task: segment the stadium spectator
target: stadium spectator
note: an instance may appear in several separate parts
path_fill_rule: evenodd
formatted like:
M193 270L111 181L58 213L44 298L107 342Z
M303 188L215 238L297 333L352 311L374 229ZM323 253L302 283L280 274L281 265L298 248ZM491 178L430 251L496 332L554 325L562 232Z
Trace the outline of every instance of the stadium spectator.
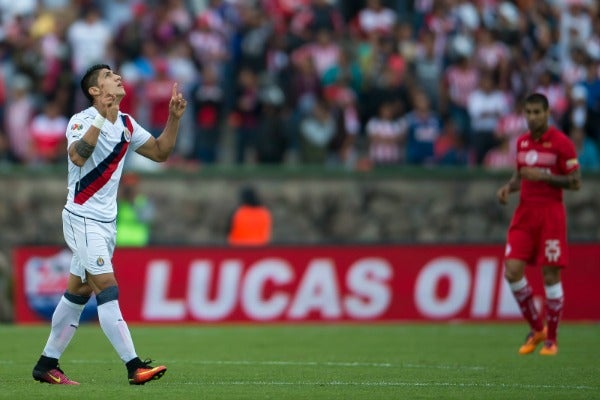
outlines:
M475 60L475 65L482 71L493 74L498 80L498 86L503 89L508 86L508 79L509 49L505 44L494 37L494 33L489 29L481 28L476 35L476 48L474 56Z
M42 353L32 371L33 378L43 383L75 385L79 383L68 378L58 365L59 359L75 333L84 307L93 292L96 296L98 316L101 328L126 366L129 383L139 385L160 377L167 371L165 366L153 367L138 357L127 325L122 316L118 300L119 290L112 264L112 258L116 237L115 221L117 210L117 192L127 151L134 151L156 162L165 162L175 146L180 120L186 108L186 101L173 84L169 113L169 118L161 135L156 139L130 116L119 111L119 103L125 95L120 76L113 72L108 65L98 64L89 68L83 76L80 87L85 96L91 103L90 107L76 114L70 119L67 131L69 164L68 169L68 192L67 201L62 213L65 240L73 254L66 290L53 313L50 335Z
M300 156L303 163L307 164L324 165L329 155L329 144L334 137L336 132L336 124L331 109L325 99L320 98L315 103L311 113L303 118L300 125Z
M255 188L247 186L240 191L240 203L234 212L228 224L227 242L233 246L262 246L270 243L272 232L272 216L270 211L261 201Z
M561 121L559 121L561 127L564 132L569 132L573 129L580 129L584 131L585 135L591 138L595 138L599 129L595 124L597 121L593 112L593 111L588 108L587 96L588 97L587 89L582 85L576 85L571 88L570 93L569 104L565 112Z
M511 151L514 159L516 156L516 140L521 134L527 130L527 123L524 114L524 98L517 98L513 107L509 111L508 113L504 113L499 120L495 130L497 136L507 136L510 142Z
M285 106L285 96L282 90L276 85L271 85L262 89L260 94L261 110L256 139L254 144L256 156L256 161L261 164L281 164L285 161L290 140L288 127L289 125L289 120Z
M538 84L534 91L545 95L548 99L550 106L551 115L552 119L555 123L559 123L562 119L568 107L568 100L567 91L564 85L551 70L547 68L547 69L543 71L539 78Z
M314 66L319 79L322 79L326 71L338 64L341 56L342 50L341 46L333 40L333 36L331 32L325 29L320 29L315 36L315 40L307 43L294 51L292 54L292 60L295 64L299 63L302 58L310 58Z
M169 117L169 113L171 98L171 90L174 83L169 74L169 65L167 60L163 59L156 59L153 63L155 74L154 78L144 82L142 90L143 94L141 98L149 113L149 130L155 138L159 137L166 122Z
M574 127L569 131L569 135L575 146L580 166L582 171L596 171L600 170L600 151L596 142L588 137L583 129Z
M394 103L388 101L380 104L378 115L371 118L366 125L366 133L369 145L369 159L376 165L396 165L405 162L405 148L403 143L406 130L396 114Z
M431 109L430 100L424 92L420 91L416 91L413 95L413 99L414 109L403 117L404 138L406 150L406 163L414 165L432 165L435 161L434 147L441 134L442 130L440 120L436 112Z
M335 133L329 144L329 148L328 165L343 165L349 168L353 168L357 158L357 153L356 144L361 133L360 119L356 102L356 96L353 90L349 86L339 85L332 85L325 89L325 95L332 112L336 124Z
M512 169L515 163L515 159L511 150L510 147L511 142L509 136L503 135L498 135L495 146L493 147L486 153L482 163L483 167L488 170L503 170Z
M471 131L469 143L474 153L476 163L480 166L487 152L496 145L495 140L496 137L495 132L500 118L509 111L509 101L504 93L497 87L494 77L488 72L481 77L477 89L470 94L467 100L467 108L470 121Z
M471 164L470 157L470 153L467 148L463 138L453 120L448 120L443 125L443 130L435 144L434 149L436 164L446 166L466 166Z
M221 138L220 129L224 112L225 100L225 96L222 88L219 84L219 76L215 66L209 64L204 66L202 72L201 81L191 90L191 102L193 113L194 146L193 147L192 158L204 164L212 164L218 161L220 140Z
M416 50L415 56L409 66L408 78L407 81L410 88L414 90L418 88L426 93L431 103L431 107L435 110L439 110L440 100L440 82L439 77L443 75L443 58L435 52L434 41L434 34L429 31L422 31L420 37L420 41Z
M480 72L473 65L466 49L444 72L440 100L440 111L443 116L448 116L454 121L466 144L470 147L471 122L468 110L468 100L470 95L477 89L479 80Z
M229 118L229 123L233 128L235 132L235 163L242 164L249 161L254 157L251 153L253 149L253 144L256 138L260 115L259 86L259 78L256 72L251 68L243 66L240 71L237 79L236 98L236 104L232 113Z
M10 159L18 163L27 164L32 163L34 156L31 140L30 123L35 113L35 106L33 96L31 92L32 83L30 78L24 75L17 75L10 81L11 92L6 111L4 122L10 148Z
M83 75L87 66L100 61L104 62L109 61L110 51L113 38L112 33L109 27L106 23L99 9L91 3L89 3L81 8L80 16L68 29L67 34L68 42L71 47L71 61L74 74L79 77Z
M327 86L337 84L349 85L355 93L359 93L362 89L363 85L363 79L362 72L357 62L356 62L350 49L343 49L339 57L338 62L333 65L325 71L322 77L322 82L323 86Z
M562 189L577 190L581 187L581 175L575 147L566 135L553 126L549 126L550 112L548 99L543 95L535 93L525 99L525 113L529 130L517 140L517 167L511 179L497 191L497 198L501 204L506 204L511 193L520 191L520 200L508 230L505 257L505 277L525 319L531 328L525 342L519 349L519 354L529 354L535 351L537 346L543 342L540 354L550 356L556 355L558 351L557 338L558 325L563 308L563 291L561 281L561 269L568 266L566 231L566 218L562 198ZM532 290L525 275L525 265L534 265L542 269L546 297L545 302L546 327L534 304Z
M30 127L32 150L32 162L38 164L53 164L64 160L64 149L66 146L66 140L65 133L67 129L68 119L61 114L60 104L54 100L50 100L44 105L43 112L33 117Z
M367 36L373 33L375 33L380 36L390 36L396 23L397 15L393 10L383 5L381 0L366 0L366 6L358 13L358 25L361 31Z
M586 97L586 106L588 114L586 120L589 121L589 129L587 132L588 136L600 143L600 61L600 57L596 61L588 59L585 78L575 86L581 86L585 89ZM573 94L573 89L571 92L571 97ZM600 27L600 23L596 24Z
M139 185L140 178L136 173L129 172L123 174L118 192L116 230L117 228L116 246L121 247L143 247L149 244L151 239L152 222L154 221L155 210L153 202L144 194L140 192Z

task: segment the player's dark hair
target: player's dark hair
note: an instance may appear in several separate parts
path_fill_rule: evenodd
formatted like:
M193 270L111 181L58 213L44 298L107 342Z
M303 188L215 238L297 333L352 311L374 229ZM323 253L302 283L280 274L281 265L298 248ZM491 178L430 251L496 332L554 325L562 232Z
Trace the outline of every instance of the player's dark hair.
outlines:
M544 110L548 110L549 108L549 104L548 100L546 96L540 93L533 93L526 97L525 102L527 104L540 104Z
M89 92L89 88L93 86L97 86L98 82L99 70L105 69L112 70L111 67L105 64L96 64L89 67L82 78L80 82L81 89L88 100L93 104L93 96Z

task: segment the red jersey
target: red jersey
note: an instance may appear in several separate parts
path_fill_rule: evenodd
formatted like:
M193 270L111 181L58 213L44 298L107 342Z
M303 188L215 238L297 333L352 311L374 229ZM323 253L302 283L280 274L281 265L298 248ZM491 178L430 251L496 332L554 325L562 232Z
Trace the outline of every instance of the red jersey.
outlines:
M554 127L550 127L537 141L533 139L530 132L528 132L519 137L517 141L517 169L519 170L523 167L535 167L542 168L555 175L566 175L578 169L579 167L575 146L566 135ZM536 202L562 201L562 189L543 182L524 180L521 181L520 199L521 203Z

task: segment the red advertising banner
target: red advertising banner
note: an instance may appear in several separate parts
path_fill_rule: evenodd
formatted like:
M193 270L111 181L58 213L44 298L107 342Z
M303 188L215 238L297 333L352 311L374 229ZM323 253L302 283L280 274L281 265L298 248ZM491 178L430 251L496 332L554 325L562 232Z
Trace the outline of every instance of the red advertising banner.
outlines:
M120 287L120 302L125 319L131 323L265 322L424 321L448 321L452 320L489 321L520 319L520 311L503 277L503 245L390 245L386 246L304 246L237 249L225 247L199 248L171 248L117 249L112 260ZM15 249L15 314L17 323L29 323L49 319L56 303L64 291L70 260L70 251L55 247L23 247ZM600 279L600 244L574 244L569 247L571 265L563 274L565 301L564 320L600 320L600 294L596 287ZM540 269L528 268L527 275L534 288L537 303L541 306L544 295ZM95 303L92 299L84 311L84 318L95 318Z

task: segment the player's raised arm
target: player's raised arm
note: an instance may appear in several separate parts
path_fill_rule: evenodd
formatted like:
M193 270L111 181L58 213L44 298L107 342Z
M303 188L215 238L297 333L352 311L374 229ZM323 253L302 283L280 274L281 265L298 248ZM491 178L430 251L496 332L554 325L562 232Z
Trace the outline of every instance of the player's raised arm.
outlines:
M179 128L179 122L185 111L187 103L181 92L177 92L178 83L174 83L172 91L172 96L169 103L169 115L167 122L163 131L159 137L155 139L152 137L137 150L138 153L156 162L165 162L173 150L175 145Z

